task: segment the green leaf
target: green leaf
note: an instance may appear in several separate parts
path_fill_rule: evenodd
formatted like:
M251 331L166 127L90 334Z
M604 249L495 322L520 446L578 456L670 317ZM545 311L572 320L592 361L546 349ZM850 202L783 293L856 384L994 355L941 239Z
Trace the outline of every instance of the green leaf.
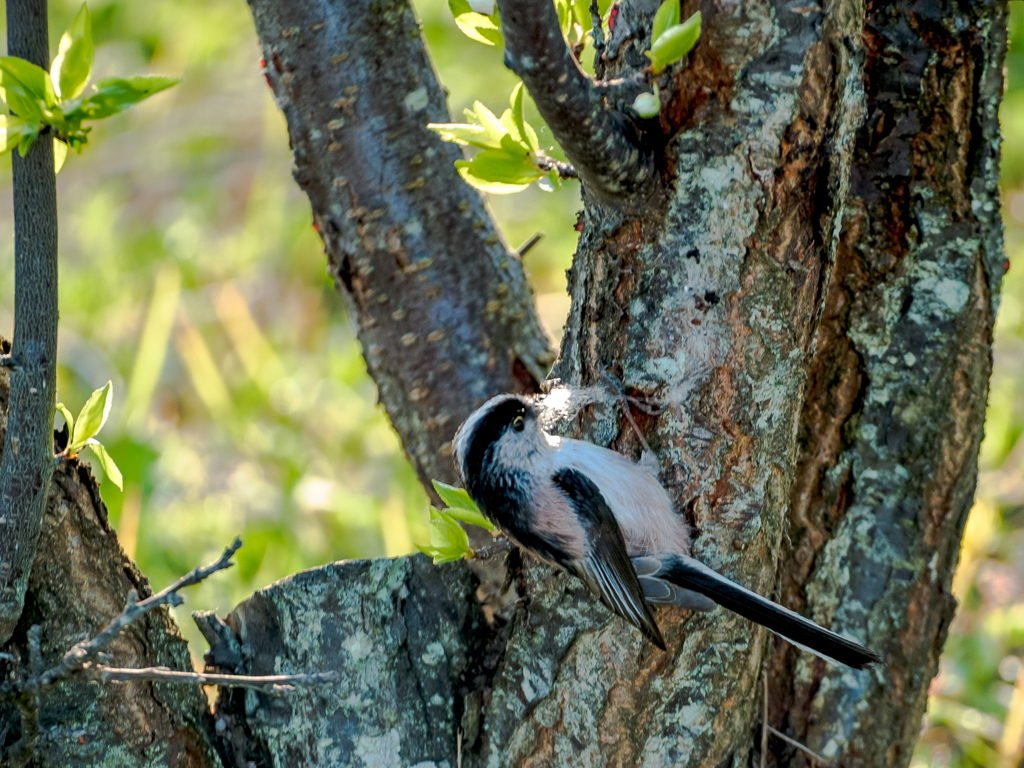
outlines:
M511 122L515 130L509 133L516 133L519 141L530 151L535 152L539 151L539 143L535 131L524 119L524 100L525 88L521 80L514 88L510 96L511 114ZM501 121L504 126L504 114Z
M489 137L496 138L500 146L501 140L508 132L507 128L501 124L500 120L483 104L479 101L475 101L473 105L473 113L474 118L487 132Z
M469 163L464 161L456 161L457 172L468 184L481 191L493 194L510 194L522 191L529 187L529 183L509 183L497 181L477 175Z
M432 485L435 491L444 503L449 507L456 507L473 511L480 515L480 511L465 489L450 485L444 483L436 480L432 480Z
M0 57L0 98L3 98L14 113L28 122L41 121L47 113L57 106L58 102L50 76L45 70L23 59L16 57Z
M527 153L521 152L512 152L504 147L498 150L486 150L479 153L470 161L475 175L483 179L510 184L528 184L545 174L532 163Z
M562 188L561 180L556 169L552 168L545 177L538 179L538 187L545 192L553 192Z
M18 152L21 157L25 157L35 142L38 137L38 127L34 125L32 126L28 126L29 132L23 134L18 145Z
M59 173L66 159L68 151L68 144L58 139L53 139L55 174Z
M64 100L77 97L85 87L91 73L94 59L94 49L90 16L87 6L84 2L81 8L70 26L61 38L57 55L51 65L50 76L59 98Z
M463 33L472 39L490 46L503 46L503 37L499 26L496 22L496 16L489 16L473 11L467 0L449 0L449 7L455 19L456 24Z
M473 551L469 546L467 534L458 522L444 512L431 507L430 514L430 544L435 564L457 560L467 556L472 556Z
M76 110L68 113L68 118L72 118L96 120L106 118L118 113L151 96L173 86L180 82L180 78L160 76L136 76L128 78L107 78L98 82L94 87L97 92L83 100Z
M20 117L9 115L0 115L0 154L13 150L21 141L24 136L38 131L38 124L34 122L30 124Z
M505 132L501 139L500 146L510 152L519 153L530 154L532 151L531 147L521 138L520 128L516 125L513 119L513 113L511 109L506 109L499 120L500 123Z
M112 382L108 381L105 386L94 391L83 407L76 422L71 443L69 447L69 453L74 454L87 444L88 440L98 434L108 417L112 403Z
M567 37L571 28L572 22L572 17L571 0L555 0L555 5L560 27L563 35Z
M56 406L57 411L62 415L68 428L69 437L73 430L74 426L74 420L70 412L63 403L58 402Z
M484 191L499 194L505 194L520 191L545 174L536 167L525 154L513 154L502 149L482 151L470 161L456 161L455 165L460 175L473 186Z
M475 124L436 124L432 123L427 125L427 128L439 134L440 138L444 141L473 146L480 148L497 148L501 147L500 138L494 139L483 126Z
M589 32L592 28L592 17L590 13L590 5L589 0L573 0L572 5L573 17L576 24L578 24L584 33Z
M700 35L701 27L701 13L697 12L683 23L668 28L653 42L650 50L645 53L652 62L652 72L657 75L669 65L680 59L694 47Z
M103 445L98 441L91 437L87 443L97 457L102 468L108 479L121 490L123 491L123 478L119 469Z
M653 20L651 36L652 46L668 28L679 24L680 20L680 0L665 0L658 9Z
M459 521L480 527L490 531L494 531L494 526L479 512L464 508L458 507L449 507L444 510L444 513Z
M435 490L447 507L444 513L458 520L494 531L494 526L485 518L466 490L437 481L432 479L432 484Z

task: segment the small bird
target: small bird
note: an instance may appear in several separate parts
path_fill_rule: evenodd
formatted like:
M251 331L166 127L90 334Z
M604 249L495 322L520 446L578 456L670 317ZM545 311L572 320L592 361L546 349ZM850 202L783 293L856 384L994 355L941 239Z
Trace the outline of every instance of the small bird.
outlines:
M519 395L503 395L493 398L469 416L454 439L454 460L466 490L485 516L520 547L580 578L608 608L632 623L655 645L664 651L665 643L650 604L673 605L697 611L710 611L718 604L780 635L796 645L827 659L858 669L882 660L877 654L725 578L689 556L689 530L684 520L674 513L669 496L652 471L608 449L586 442L547 434L535 403Z

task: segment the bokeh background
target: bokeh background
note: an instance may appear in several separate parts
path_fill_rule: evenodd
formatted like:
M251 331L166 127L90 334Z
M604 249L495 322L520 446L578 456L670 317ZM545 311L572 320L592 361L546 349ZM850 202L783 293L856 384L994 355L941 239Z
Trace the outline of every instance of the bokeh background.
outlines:
M95 128L83 156L71 155L58 178L61 265L59 397L75 414L93 389L112 379L116 401L101 438L124 473L124 493L104 479L102 491L123 546L158 588L217 554L237 533L245 541L234 568L190 591L177 617L198 658L205 646L187 613L201 608L225 612L252 591L303 568L342 558L402 555L427 541L427 501L380 406L311 223L308 204L293 182L285 125L260 74L260 54L248 9L243 0L98 0L91 5L97 50L94 77L148 73L183 76L182 84ZM1024 439L1024 210L1024 7L1013 0L1007 94L1002 108L1004 221L1010 262L996 331L995 365L977 499L968 526L954 589L961 603L936 680L914 766L1016 766L1024 725ZM574 249L578 187L572 182L559 192L530 191L489 201L512 248L539 231L546 235L525 258L544 324L557 339L568 307L564 277ZM457 30L444 0L413 0L455 116L478 98L499 114L516 80L502 66L500 50L469 41ZM0 161L0 334L12 335L13 249L9 157ZM51 51L78 8L78 1L51 0Z

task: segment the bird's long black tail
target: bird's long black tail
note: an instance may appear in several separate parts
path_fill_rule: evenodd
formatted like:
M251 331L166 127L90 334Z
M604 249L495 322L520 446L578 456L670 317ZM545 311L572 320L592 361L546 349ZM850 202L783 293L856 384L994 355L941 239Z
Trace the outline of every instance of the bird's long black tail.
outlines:
M877 654L855 642L826 629L808 619L773 602L725 578L692 558L676 555L661 557L661 567L655 577L706 596L721 606L771 630L798 646L830 660L842 663L860 670L870 663L882 661Z

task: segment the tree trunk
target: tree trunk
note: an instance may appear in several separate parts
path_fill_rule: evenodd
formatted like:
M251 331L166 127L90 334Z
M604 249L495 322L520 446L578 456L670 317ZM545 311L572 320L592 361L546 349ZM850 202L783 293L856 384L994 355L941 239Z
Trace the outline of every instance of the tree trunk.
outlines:
M583 229L569 282L572 310L554 375L574 385L619 378L628 394L666 407L659 416L631 413L660 459L662 480L696 531L695 556L731 577L883 652L886 664L859 673L845 670L798 651L733 615L659 611L670 651L662 654L594 601L580 582L528 561L516 582L522 600L511 622L482 638L460 565L430 573L414 560L319 569L269 588L236 609L232 619L243 641L258 649L253 671L335 668L347 677L338 690L304 693L262 708L257 697L223 703L280 766L300 760L372 765L456 764L459 749L463 765L747 765L760 750L766 666L769 724L839 765L907 765L954 604L949 587L974 486L990 366L990 342L1003 261L998 193L998 110L1005 45L1005 3L832 3L827 7L782 3L684 3L683 17L701 9L705 25L696 51L663 82L661 118L634 124L622 103L573 74L545 0L499 0L509 65L520 74L584 181ZM380 77L401 67L410 86L433 82L425 59L367 42L375 35L407 42L416 32L410 9L402 0L336 3L251 0L272 84L284 104L301 174L315 109L344 95L343 80L325 62L352 52L344 65ZM597 67L603 77L626 77L644 67L654 0L623 0ZM640 447L615 397L587 412L578 427L583 436L636 457ZM438 216L456 217L441 164L417 191L438 202ZM635 152L601 157L587 121L634 143ZM369 351L371 374L419 351L391 346ZM768 763L802 765L803 755L772 735ZM374 103L399 103L409 89L379 81ZM419 692L389 709L371 698L374 690ZM359 101L350 117L388 138L390 122L372 123ZM339 173L336 166L299 179L310 189ZM450 227L441 227L433 248L451 247ZM417 444L417 432L395 422L406 445ZM431 624L414 620L429 595ZM315 216L328 204L311 192ZM307 724L289 736L287 722ZM385 380L381 396L393 413Z

